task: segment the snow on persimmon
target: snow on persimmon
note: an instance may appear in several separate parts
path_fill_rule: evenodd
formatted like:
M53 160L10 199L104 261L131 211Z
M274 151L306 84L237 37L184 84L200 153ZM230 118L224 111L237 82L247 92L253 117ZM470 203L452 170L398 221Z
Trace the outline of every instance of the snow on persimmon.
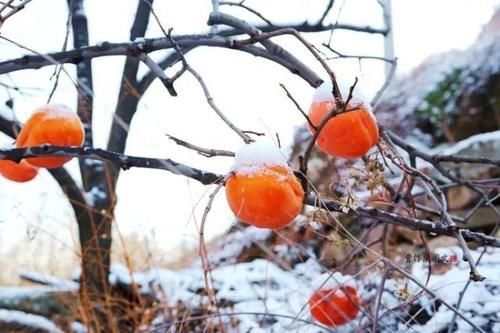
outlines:
M369 105L364 98L362 100L355 89L353 93L353 98L350 100L345 112L339 114L330 119L325 125L318 136L316 143L322 151L333 156L350 159L359 158L365 154L378 142L379 136L379 132L376 120ZM315 91L309 111L309 119L314 126L319 126L323 119L336 107L332 93L331 84L324 83ZM349 89L340 87L344 99L348 99ZM316 129L309 127L310 131L314 133Z
M323 274L313 283L314 291L309 300L309 304L310 312L313 318L323 324L328 326L335 327L343 325L355 319L359 311L361 301L355 284L352 277L348 275L343 275L336 271L333 275L328 273Z
M35 110L23 127L20 132L16 142L16 147L31 147L46 144L58 146L82 146L84 141L85 134L81 120L71 109L64 105L56 104L49 104L41 107ZM68 157L35 157L25 159L28 163L36 167L55 168L62 166L72 158Z
M256 142L244 146L235 156L235 164L232 169L232 174L226 183L226 196L229 206L235 215L243 222L262 228L278 229L285 226L292 222L301 211L304 196L304 192L301 186L280 150L270 144Z

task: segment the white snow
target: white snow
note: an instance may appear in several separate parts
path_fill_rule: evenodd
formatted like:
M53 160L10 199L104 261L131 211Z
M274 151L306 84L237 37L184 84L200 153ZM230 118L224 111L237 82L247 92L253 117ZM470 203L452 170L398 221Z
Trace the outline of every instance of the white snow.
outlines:
M118 283L129 284L130 284L134 281L135 282L133 279L133 275L132 274L128 268L122 265L118 264L113 264L110 268L109 282L114 285Z
M234 263L238 255L245 249L249 247L253 244L259 244L267 239L273 232L269 229L259 228L252 226L247 226L249 227L242 228L227 235L217 241L215 246L219 249L215 253L211 254L209 259L212 264L216 266L222 264L226 264ZM197 260L197 261L201 268L201 260Z
M393 82L390 89L385 92L383 102L397 107L398 117L404 118L417 110L426 110L429 106L426 97L438 88L440 84L451 78L454 73L457 77L455 82L451 82L447 88L448 90L443 96L451 97L442 101L446 104L442 107L445 112L453 112L458 106L456 104L465 98L458 99L453 97L462 92L466 96L469 91L476 91L483 88L488 82L492 74L500 72L500 45L495 38L486 38L480 42L473 44L471 48L464 51L455 50L444 54L438 54L428 58L425 62L409 75ZM378 113L383 116L392 117L391 113Z
M96 201L105 199L107 195L102 189L97 186L93 186L88 192L84 192L83 194L87 202L91 205L93 205ZM90 160L85 160L88 161L92 161ZM103 163L100 161L99 161L99 162Z
M257 141L246 145L236 152L235 159L235 163L231 169L241 173L251 173L256 171L265 166L288 166L287 160L285 156L278 147L266 141Z
M15 119L13 111L9 108L3 106L1 107L0 108L0 117L5 119L9 121L15 121Z
M87 328L81 323L76 321L71 323L71 327L72 333L86 333L88 332Z
M324 273L316 260L311 259L290 269L284 269L269 261L262 259L251 261L212 268L212 274L217 300L223 299L234 305L221 309L222 313L252 312L261 313L265 312L299 319L294 321L284 317L274 316L272 321L262 324L262 316L250 315L238 315L239 325L233 332L242 331L263 332L293 330L303 332L317 332L319 328L299 320L312 321L307 305L311 293L327 281L321 288L335 288L341 285L350 285L356 287L363 300L369 300L376 294L380 281L380 274L374 272L363 278L335 273ZM500 312L500 304L497 300L499 291L490 291L491 288L500 288L500 274L498 270L500 250L494 249L485 254L479 268L480 272L489 278L483 283L471 283L464 297L460 311L479 325L487 325L486 313L493 314ZM182 300L188 304L199 306L199 302L207 302L206 297L198 294L204 287L203 272L201 267L193 267L179 272L156 269L143 273L139 279L152 286L160 284L163 297L167 298L169 304L174 304L178 300ZM461 260L461 251L457 246L444 249L436 249L435 252L444 255L458 254L459 262L443 275L431 275L428 287L443 300L454 305L460 293L468 279L469 271L468 265ZM431 314L432 319L423 325L402 325L402 319L406 313L393 312L386 317L380 323L381 332L388 333L393 332L394 324L399 323L400 328L414 332L429 332L446 326L454 314L443 305L437 309L432 299L425 294L415 301ZM402 301L395 293L407 282L403 280L388 279L382 298L383 310L399 305ZM421 281L426 281L427 263L420 262L413 265L412 273ZM356 320L349 324L338 328L338 332L349 332L360 325ZM458 319L457 324L461 332L468 332L471 328L464 322ZM420 291L419 287L410 282L408 286L411 296ZM482 249L472 251L473 257L477 259ZM362 318L361 325L366 322L366 318Z
M12 142L0 142L0 149L3 150L8 150L16 148L14 143Z
M324 81L315 91L312 99L312 103L333 102L334 98L332 92L332 83L329 81ZM359 86L355 85L350 103L350 104L359 105L364 105L366 108L371 109L366 96ZM343 100L346 101L349 95L350 89L354 83L354 80L350 81L339 79L337 79L337 83L339 87Z
M331 82L325 81L319 86L319 87L315 89L313 96L312 102L315 103L334 101L334 97L332 91L332 86Z
M429 153L434 154L438 154L437 153L449 156L457 155L463 151L480 145L486 142L494 142L498 143L499 148L498 153L500 150L500 130L497 131L482 133L475 135L463 140L456 143L452 145L438 146ZM478 154L480 151L478 149Z
M68 288L59 288L44 286L42 287L0 287L0 299L5 302L14 303L19 302L23 299L34 298L39 298L44 295L50 292L64 291L69 290L73 290Z
M45 119L62 118L74 119L75 117L75 113L67 106L62 104L58 104L54 103L55 104L48 104L40 107L34 110L32 114L43 112L45 113Z
M244 228L227 242L221 241L216 244L216 249L210 250L209 257L212 262L211 276L217 299L227 305L219 308L224 323L230 327L230 318L238 318L238 327L231 328L227 332L281 332L285 331L314 332L329 330L311 324L313 320L309 314L308 301L313 292L319 288L336 290L341 284L355 287L364 302L372 302L381 283L380 271L374 270L366 274L354 276L325 272L312 253L309 259L292 267L283 267L266 259L256 259L250 262L218 261L214 259L237 255L238 251L252 243L266 240L270 233L254 228ZM153 292L161 302L175 309L177 302L181 301L188 307L198 308L210 302L204 291L205 287L203 268L198 261L190 267L176 271L167 269L153 268L143 272L131 273L125 266L113 265L110 281L127 284L133 281L140 287L141 292ZM471 282L462 300L460 312L478 325L491 328L498 319L496 314L500 312L498 298L500 294L500 249L488 249L478 267L479 271L488 278L485 282ZM392 311L381 319L379 325L381 333L391 333L396 330L408 330L412 332L433 332L446 328L454 313L424 292L415 302L429 315L430 319L421 325L403 320L407 315L406 310ZM433 250L441 255L457 255L458 260L446 273L431 275L427 288L431 290L443 301L455 306L469 276L469 267L462 259L460 247L449 247ZM414 283L400 277L387 279L381 301L381 311L396 307L403 302L398 291L407 284L410 297L422 290ZM39 290L51 290L47 288L8 288L1 288L0 298L34 294ZM426 282L428 271L426 262L417 262L412 265L411 272L418 280ZM334 330L342 333L352 332L369 321L365 316ZM458 332L472 332L470 325L458 318ZM168 321L164 314L159 314L154 323L160 326ZM477 260L483 249L471 250L472 257ZM73 332L84 332L77 322L72 325ZM280 251L286 248L278 245Z
M78 290L79 284L75 282L61 279L48 275L30 271L21 271L19 275L28 279L42 282L49 286L57 289L68 290Z
M351 287L357 289L355 281L353 277L349 275L344 275L338 271L333 273L325 273L316 278L312 283L312 287L316 290L334 290L339 288L345 286Z
M18 325L35 330L42 330L53 333L63 333L63 331L56 326L52 321L41 316L30 314L24 312L12 310L8 310L0 309L0 320L14 325Z

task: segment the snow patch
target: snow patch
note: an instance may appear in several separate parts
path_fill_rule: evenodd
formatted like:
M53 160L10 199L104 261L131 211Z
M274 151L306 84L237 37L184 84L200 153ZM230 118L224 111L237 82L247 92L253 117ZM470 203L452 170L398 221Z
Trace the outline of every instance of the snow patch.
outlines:
M12 109L5 107L0 107L0 117L8 121L15 121L14 113L13 113Z
M64 118L73 119L75 118L75 114L68 106L61 104L48 104L43 106L42 106L33 111L32 115L39 113L45 113L45 119Z
M475 135L454 144L445 148L443 146L439 146L434 149L430 152L435 154L439 153L443 155L449 156L456 155L470 148L483 143L488 142L498 142L500 148L500 130L495 131L483 133Z
M86 327L81 323L76 321L71 323L71 329L72 333L88 333L88 331Z
M268 142L264 141L258 141L251 143L244 146L235 154L235 163L231 169L240 173L251 173L256 171L265 166L288 166L287 160L284 154L279 148Z
M322 274L313 281L312 286L315 290L334 290L344 286L349 287L356 289L356 285L355 281L353 277L349 275L344 275L339 272L327 273Z
M63 333L63 331L56 326L53 322L43 317L37 315L29 314L24 312L12 310L8 310L0 309L0 321L6 322L13 325L24 327L31 329L35 331L41 330L53 333Z
M316 89L313 95L312 103L330 102L334 102L334 97L332 93L332 83L328 81L325 81ZM368 99L364 93L359 86L356 86L353 91L352 97L349 103L356 105L362 105L370 109ZM339 87L343 100L346 101L349 95L350 89L355 81L336 80Z
M64 280L59 278L48 275L30 271L21 271L20 274L23 278L33 281L38 281L43 283L46 285L53 287L57 289L66 290L76 290L79 288L79 284L73 281Z

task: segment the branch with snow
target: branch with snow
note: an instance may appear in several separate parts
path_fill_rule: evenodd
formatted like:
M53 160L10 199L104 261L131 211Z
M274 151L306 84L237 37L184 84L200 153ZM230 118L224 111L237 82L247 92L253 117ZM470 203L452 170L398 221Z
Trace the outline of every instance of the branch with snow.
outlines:
M88 158L111 162L123 170L126 170L135 167L166 170L178 175L182 175L198 181L206 185L221 182L222 176L220 175L194 168L167 158L168 159L151 158L132 156L96 148L83 147L83 148L64 147L44 145L39 147L7 149L0 149L0 159L6 159L14 161L19 161L24 158L40 156L58 156L79 157Z
M125 170L135 167L166 170L175 174L184 176L198 181L206 185L222 183L225 175L204 171L169 159L150 158L131 156L105 150L85 147L81 148L75 148L51 146L39 146L41 147L6 149L0 149L0 159L6 159L14 161L19 161L25 158L40 156L60 156L92 158L111 162ZM454 236L455 232L459 231L465 240L474 242L484 246L500 247L500 242L499 238L460 228L454 225L446 225L423 219L400 215L375 208L359 207L355 211L350 210L348 214L354 216L359 216L406 227L415 230L419 230L439 235ZM320 206L335 212L343 212L341 206L338 202L319 198L311 193L305 200L305 204L316 207L320 201Z
M160 50L173 49L176 45L167 37L163 38L143 39L125 43L112 43L104 42L93 46L85 47L68 51L51 53L44 55L27 55L16 59L0 62L0 74L4 74L27 69L38 69L43 67L57 64L68 63L77 64L84 59L91 59L99 57L112 56L127 56L133 58L138 58L141 54L154 52ZM304 66L300 67L296 63L292 63L284 60L279 56L272 54L261 48L244 45L239 46L235 45L234 40L230 38L208 35L182 35L173 37L181 49L186 49L202 46L219 47L238 50L249 53L258 57L262 57L275 62L290 70L291 72L300 76L312 85L317 87L322 81L320 78Z
M8 332L21 331L26 332L49 333L63 333L63 331L57 327L57 325L52 321L44 317L19 311L9 310L0 309L0 329L4 332Z

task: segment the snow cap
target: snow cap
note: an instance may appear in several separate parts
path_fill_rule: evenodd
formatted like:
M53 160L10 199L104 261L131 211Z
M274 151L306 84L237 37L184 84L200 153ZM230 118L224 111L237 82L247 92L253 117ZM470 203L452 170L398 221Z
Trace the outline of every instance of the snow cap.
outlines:
M16 148L14 143L12 142L0 142L0 149L5 150Z
M277 147L269 142L261 141L257 141L252 143L244 145L240 150L236 152L235 159L235 163L231 169L240 172L253 172L264 166L288 166L287 161L282 151Z
M46 119L57 118L63 118L65 117L73 119L76 115L75 114L68 106L61 104L48 104L38 108L33 111L33 114L43 112L45 113L45 117Z
M312 288L315 290L324 290L337 289L342 286L346 286L354 288L357 288L353 277L349 275L344 275L339 272L332 273L329 272L322 274L318 277L312 282Z
M324 81L315 91L313 95L313 103L328 102L328 101L333 102L334 98L332 92L332 83L329 81ZM370 107L367 99L359 85L356 85L353 91L353 95L349 103L362 104L369 108ZM346 100L349 95L350 88L354 84L354 80L349 81L343 80L337 80L338 85L344 101Z

